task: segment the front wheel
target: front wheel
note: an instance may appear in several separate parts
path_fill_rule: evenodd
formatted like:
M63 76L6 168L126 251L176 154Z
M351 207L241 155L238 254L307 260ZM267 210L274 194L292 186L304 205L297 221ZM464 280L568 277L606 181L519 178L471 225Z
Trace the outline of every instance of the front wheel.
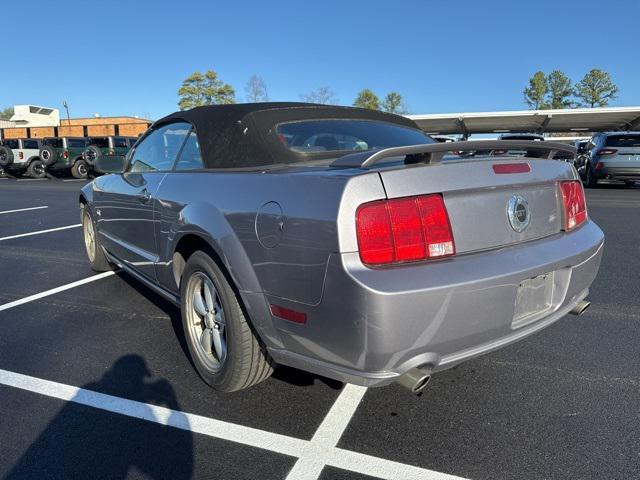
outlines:
M79 160L71 167L71 173L74 178L79 179L86 179L88 175L88 169L87 165L84 160Z
M180 283L182 323L189 351L196 369L205 382L215 389L224 392L230 392L243 389L259 383L270 376L272 372L272 363L266 351L247 321L237 296L224 274L213 259L203 251L196 251L187 261Z

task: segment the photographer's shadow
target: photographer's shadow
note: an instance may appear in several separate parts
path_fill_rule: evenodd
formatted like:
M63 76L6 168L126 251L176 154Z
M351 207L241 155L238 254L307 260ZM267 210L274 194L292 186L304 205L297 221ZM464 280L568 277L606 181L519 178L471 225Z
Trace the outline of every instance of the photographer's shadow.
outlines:
M162 479L187 479L193 476L193 440L191 432L128 416L109 412L91 406L81 405L76 402L93 402L96 397L80 390L76 395L76 401L67 402L38 438L27 450L5 478L10 479L31 479L36 478L59 479L76 479L98 478L121 479L142 474L145 478ZM156 418L152 409L143 404L153 404L174 410L169 416L168 423L188 427L188 419L181 413L172 386L164 379L154 380L143 358L137 355L126 355L117 360L100 380L84 385L82 389L128 399L135 399L139 404L131 405L135 416L152 420ZM108 402L108 398L98 400Z

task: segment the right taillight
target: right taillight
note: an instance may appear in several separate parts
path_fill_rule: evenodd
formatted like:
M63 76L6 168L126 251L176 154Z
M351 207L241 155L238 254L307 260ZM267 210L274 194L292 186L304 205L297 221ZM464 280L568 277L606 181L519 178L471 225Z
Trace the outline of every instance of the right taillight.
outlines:
M65 150L63 153L63 158L66 159L67 159L69 155L68 151Z
M583 187L581 181L562 181L560 185L563 200L564 210L564 230L569 231L583 224L587 219L587 210Z
M442 196L438 194L377 201L364 204L359 207L356 214L356 228L360 257L363 263L369 265L380 265L416 261L453 255L455 251L454 240L449 219Z

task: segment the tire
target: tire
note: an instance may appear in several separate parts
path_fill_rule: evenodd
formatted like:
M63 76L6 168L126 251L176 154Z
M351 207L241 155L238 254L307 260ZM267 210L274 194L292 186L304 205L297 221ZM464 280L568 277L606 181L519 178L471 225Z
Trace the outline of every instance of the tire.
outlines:
M26 170L27 171L27 175L33 178L44 178L46 175L46 170L44 164L39 160L32 160L29 164Z
M49 166L55 162L56 153L54 148L49 145L45 145L40 149L39 156L42 162L45 166Z
M11 165L13 163L14 159L13 151L8 147L3 145L0 145L0 166L3 167L7 167Z
M217 391L230 392L247 388L264 380L270 376L273 370L271 361L268 354L248 323L238 298L226 277L213 259L203 251L196 251L187 261L180 283L182 323L185 337L193 364L204 381ZM212 294L208 301L204 291L207 287ZM196 295L201 301L198 309Z
M71 169L71 173L74 178L79 179L86 179L88 176L88 169L87 165L84 160L77 160L74 164Z
M95 225L87 207L85 205L81 205L81 217L83 234L83 238L87 255L92 269L97 272L102 272L112 270L112 266L108 261L105 255L98 237L96 233Z
M97 160L102 154L101 150L95 146L91 145L82 153L82 157L86 164L90 166L94 166Z
M634 181L625 181L625 184L626 188L634 188L636 184L636 182Z
M598 184L597 179L593 176L592 171L590 165L587 165L586 170L586 184L587 188L597 188Z

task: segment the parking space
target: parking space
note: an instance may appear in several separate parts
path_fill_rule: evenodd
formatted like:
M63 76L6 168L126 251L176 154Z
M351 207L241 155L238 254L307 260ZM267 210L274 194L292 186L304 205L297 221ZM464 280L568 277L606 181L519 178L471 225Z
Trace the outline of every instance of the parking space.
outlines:
M365 390L287 368L278 368L272 378L248 390L227 395L215 393L198 378L185 352L179 310L121 272L94 279L84 254L77 207L79 182L30 182L2 181L0 187L0 411L0 478L259 478L263 479L470 478L636 478L640 477L638 406L640 402L640 289L637 233L640 229L640 189L609 187L588 191L590 214L607 234L603 265L589 297L594 305L581 317L567 317L529 339L436 376L420 398L397 386ZM16 235L61 227L68 229L20 237ZM12 302L32 295L34 300L13 306ZM2 214L7 211L41 206L45 208ZM37 296L57 287L65 287L49 295Z

